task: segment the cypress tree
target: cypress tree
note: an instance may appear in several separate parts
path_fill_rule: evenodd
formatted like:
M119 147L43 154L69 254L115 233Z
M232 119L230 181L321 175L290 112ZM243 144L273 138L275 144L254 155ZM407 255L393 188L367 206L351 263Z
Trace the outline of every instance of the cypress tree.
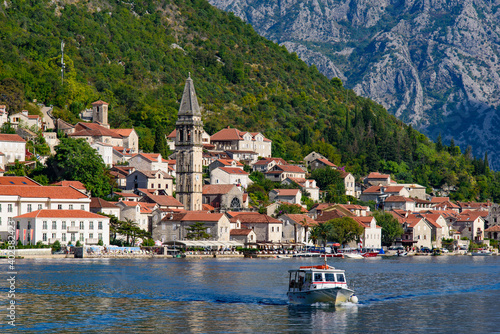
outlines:
M169 153L166 143L165 129L160 125L159 124L156 128L155 133L155 142L154 147L153 149L155 153L160 153L165 160L168 157Z
M437 139L436 144L436 150L437 152L441 152L443 150L443 146L442 141L441 133L440 133Z

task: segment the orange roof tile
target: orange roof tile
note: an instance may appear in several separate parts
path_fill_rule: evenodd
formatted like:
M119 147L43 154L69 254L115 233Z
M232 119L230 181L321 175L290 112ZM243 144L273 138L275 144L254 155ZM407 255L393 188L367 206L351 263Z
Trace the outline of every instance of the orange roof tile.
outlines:
M73 199L88 198L88 196L77 190L73 188L61 186L62 187L42 186L22 186L10 185L0 185L0 196L17 196L31 198L41 198L64 199Z
M109 219L108 217L82 210L49 210L45 209L43 210L39 210L24 214L14 217L15 218L83 218L104 219Z
M28 177L22 176L3 176L1 177L0 178L0 185L18 185L22 186L26 185L35 186L41 186L41 185Z
M26 142L23 138L16 134L0 134L0 141L18 142Z
M250 174L244 171L244 170L240 168L226 167L218 167L218 169L222 170L227 173L230 174L248 175Z

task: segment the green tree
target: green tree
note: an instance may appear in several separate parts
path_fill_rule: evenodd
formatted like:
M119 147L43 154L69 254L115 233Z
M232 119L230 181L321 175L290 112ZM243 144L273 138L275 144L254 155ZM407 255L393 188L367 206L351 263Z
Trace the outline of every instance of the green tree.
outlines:
M275 215L280 216L278 215L289 214L301 214L302 212L302 207L299 205L286 203L282 203L277 207L275 211Z
M155 136L155 141L153 151L157 153L160 153L164 159L168 159L167 158L169 154L168 149L166 142L166 139L165 130L163 126L159 125L156 127Z
M61 249L61 245L59 241L60 240L56 240L52 245L52 251L55 252L60 251Z
M343 217L330 220L328 223L331 227L331 237L333 241L336 241L342 245L345 245L352 241L358 241L363 233L364 231L363 227L357 222L353 219L349 217Z
M212 236L206 232L207 228L204 223L200 222L197 222L193 224L186 228L187 232L186 238L190 240L202 240L210 238Z
M333 169L329 167L324 167L315 170L311 173L311 177L316 180L317 184L320 189L326 189L329 185L333 185L336 189L341 190L342 188L345 195L345 189L344 180L340 171Z
M382 244L388 246L392 244L396 238L401 236L404 232L403 228L396 218L389 213L380 211L374 213L377 224L382 227Z
M313 242L315 245L318 241L319 242L323 243L322 244L325 248L328 241L332 241L332 228L331 224L328 223L330 222L325 222L312 227L310 230L310 238Z
M109 172L100 155L83 139L62 138L60 144L55 148L56 154L47 159L47 166L46 173L51 181L70 180L74 180L81 181L94 197L103 197L111 193L112 187L112 181Z

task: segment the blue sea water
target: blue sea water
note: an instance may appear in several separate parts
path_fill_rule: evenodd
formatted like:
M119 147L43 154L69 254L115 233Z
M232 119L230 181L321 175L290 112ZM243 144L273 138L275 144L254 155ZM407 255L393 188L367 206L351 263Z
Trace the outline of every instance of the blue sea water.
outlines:
M441 256L437 257L422 257L355 259L331 259L329 264L346 271L349 284L356 292L360 303L333 307L327 305L301 306L288 306L286 294L288 276L287 271L302 265L317 264L317 259L65 259L58 260L48 259L17 260L18 274L16 280L16 326L14 331L34 333L44 332L57 333L307 333L500 333L500 257ZM0 333L13 331L7 323L7 284L2 284L0 293L1 311Z

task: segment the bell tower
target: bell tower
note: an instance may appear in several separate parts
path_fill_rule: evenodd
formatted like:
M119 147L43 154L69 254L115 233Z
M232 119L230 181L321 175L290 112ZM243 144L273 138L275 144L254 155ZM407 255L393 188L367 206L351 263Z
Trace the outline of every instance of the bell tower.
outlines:
M183 204L185 209L189 211L198 210L202 210L202 186L203 182L202 177L202 143L203 123L201 119L201 113L192 79L189 76L186 82L178 114L178 119L176 123L176 137L175 141L176 153L176 173L177 181L176 198Z

